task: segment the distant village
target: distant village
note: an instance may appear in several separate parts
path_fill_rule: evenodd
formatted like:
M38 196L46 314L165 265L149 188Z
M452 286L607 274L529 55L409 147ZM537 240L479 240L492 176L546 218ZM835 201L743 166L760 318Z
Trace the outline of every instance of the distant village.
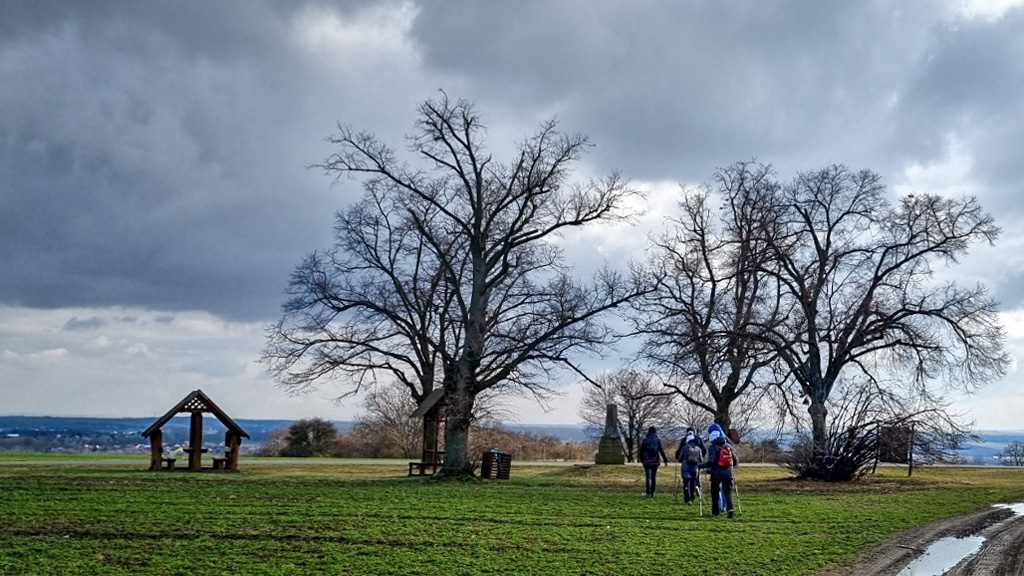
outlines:
M0 416L0 451L15 452L51 452L78 453L97 452L120 453L149 453L149 443L139 434L153 422L153 418L74 418L18 416ZM287 420L242 420L243 425L253 440L242 446L243 452L255 452L270 436L273 431L287 427L292 422ZM189 422L187 417L175 419L164 428L165 444L171 449L188 444ZM223 438L224 430L216 420L211 419L204 428L204 436L212 448ZM338 423L340 428L347 423Z
M150 444L139 434L153 422L154 418L88 418L68 417L0 416L0 452L85 453L148 453ZM1010 443L1024 442L1024 431L979 431L978 439L965 444L960 452L963 463L977 465L994 465L1013 464L1004 460L1003 452ZM242 447L243 453L255 454L277 434L292 424L292 420L238 420L251 436ZM582 426L538 426L521 425L516 428L522 432L555 437L564 442L587 440ZM188 444L189 422L187 417L174 418L164 429L165 443L169 450ZM215 449L225 430L215 419L209 419L204 428L204 436L208 448ZM334 422L339 431L350 430L353 422Z

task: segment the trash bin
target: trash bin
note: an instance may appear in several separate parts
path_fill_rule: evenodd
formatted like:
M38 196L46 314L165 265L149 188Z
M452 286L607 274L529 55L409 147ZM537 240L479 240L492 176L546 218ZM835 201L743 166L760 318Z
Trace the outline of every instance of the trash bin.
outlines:
M511 464L511 454L494 449L484 453L482 458L481 475L482 478L509 479Z

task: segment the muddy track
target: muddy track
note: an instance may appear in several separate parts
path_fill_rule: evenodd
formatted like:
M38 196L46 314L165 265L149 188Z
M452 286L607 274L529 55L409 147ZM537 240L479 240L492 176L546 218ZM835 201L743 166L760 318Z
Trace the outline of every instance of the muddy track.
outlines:
M978 553L962 562L946 573L950 576L1007 576L1024 574L1024 523L1018 518L1013 521L998 525L982 531L979 535L987 537L986 541Z
M1024 575L1024 518L1014 516L1013 512L1005 508L990 508L979 511L935 522L912 529L876 546L850 564L821 571L818 576L857 576L866 575L895 576L917 557L922 555L932 542L947 537L984 536L986 540L979 551L945 572L945 576L1001 576Z

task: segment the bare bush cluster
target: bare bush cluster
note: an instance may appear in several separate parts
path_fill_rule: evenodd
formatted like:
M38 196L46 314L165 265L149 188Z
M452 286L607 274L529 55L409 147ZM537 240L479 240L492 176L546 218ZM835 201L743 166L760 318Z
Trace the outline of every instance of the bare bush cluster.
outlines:
M301 453L289 444L289 428L276 430L260 449L257 455L268 456L320 456L346 458L419 458L418 429L404 439L397 438L391 430L384 429L372 421L361 421L350 430L342 431L336 430L330 441L322 445L322 449L307 454ZM592 442L563 441L553 436L513 431L494 426L477 426L471 438L470 459L480 459L483 453L493 449L508 453L516 460L541 461L589 461L596 449Z

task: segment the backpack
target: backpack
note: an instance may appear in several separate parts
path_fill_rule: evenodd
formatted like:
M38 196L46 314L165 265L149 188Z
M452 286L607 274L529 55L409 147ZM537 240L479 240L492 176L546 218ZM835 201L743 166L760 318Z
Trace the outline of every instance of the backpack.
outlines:
M725 468L733 466L734 462L734 456L731 447L727 444L722 444L719 451L717 463L718 466Z
M702 455L702 451L700 447L696 445L688 445L686 451L686 459L685 461L687 464L696 465L700 464Z
M640 452L641 457L649 455L654 455L655 459L657 458L658 446L658 439L654 436L646 436L642 442Z

